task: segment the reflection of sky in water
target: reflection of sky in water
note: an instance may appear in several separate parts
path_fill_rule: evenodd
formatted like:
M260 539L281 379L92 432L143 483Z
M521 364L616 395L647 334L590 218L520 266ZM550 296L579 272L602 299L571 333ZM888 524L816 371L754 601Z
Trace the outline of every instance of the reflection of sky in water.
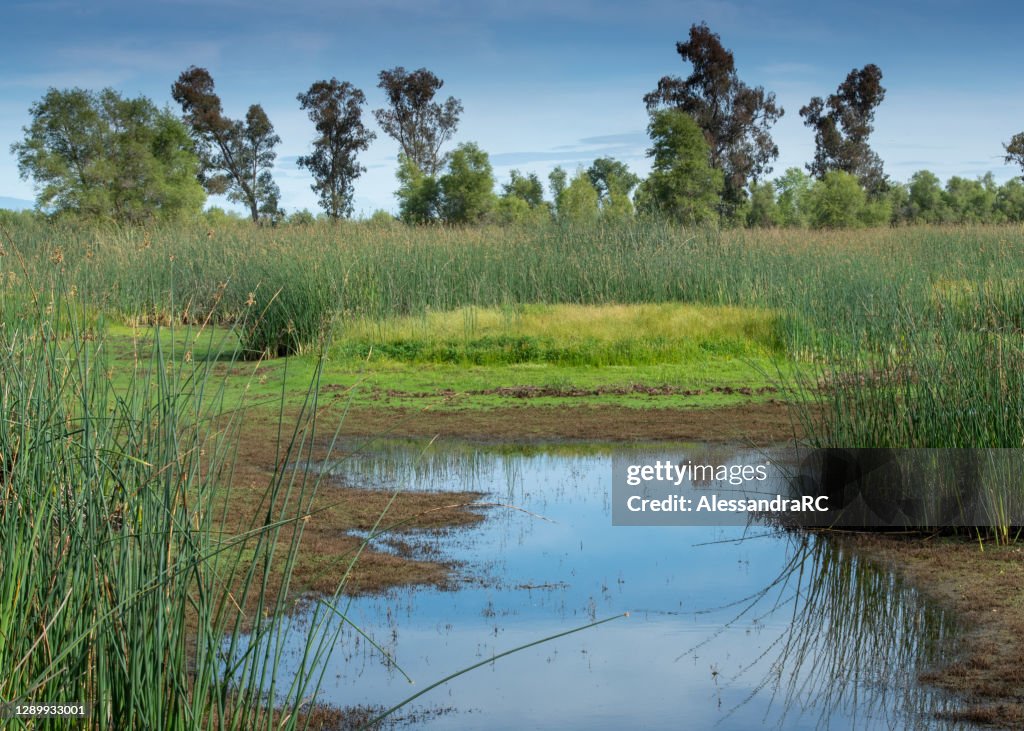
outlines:
M373 454L330 467L333 477L352 483L401 485L408 488L486 490L487 500L510 504L548 520L514 509L488 508L483 524L446 535L415 538L437 545L444 556L463 562L467 581L456 591L412 589L351 601L348 617L387 649L417 684L411 687L366 641L347 628L327 665L320 700L341 706L363 704L390 706L435 680L495 654L627 610L631 616L511 655L460 677L420 698L413 707L455 709L420 721L430 728L763 728L952 728L931 718L943 700L915 684L922 647L916 637L946 632L939 614L919 605L908 590L865 592L871 581L850 582L849 559L839 560L825 543L807 550L832 572L814 579L813 558L772 586L799 549L800 539L770 534L767 528L612 527L610 515L611 450L571 456L540 453L520 455L435 446L420 458L420 448L391 442ZM839 640L815 642L815 632L789 632L792 618L814 616L813 623L844 627ZM299 660L303 632L296 633L282 663L285 677ZM804 606L802 597L815 586L837 612ZM714 447L709 460L759 459ZM308 627L311 611L296 617L296 628Z

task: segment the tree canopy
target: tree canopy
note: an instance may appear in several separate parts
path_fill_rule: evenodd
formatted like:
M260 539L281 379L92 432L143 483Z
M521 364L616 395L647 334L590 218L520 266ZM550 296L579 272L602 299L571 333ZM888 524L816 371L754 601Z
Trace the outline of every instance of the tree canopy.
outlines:
M213 79L206 69L192 66L181 74L172 88L172 96L182 107L184 119L196 141L202 167L199 180L210 194L227 194L229 199L248 206L253 221L259 221L261 216L276 220L280 215L279 203L280 193L270 171L276 158L275 147L281 142L262 107L256 103L249 107L244 121L224 117L220 97L215 93Z
M388 102L388 107L374 110L374 114L382 129L399 143L405 157L423 173L434 178L445 165L445 157L439 150L454 135L463 107L458 99L450 96L443 104L434 101L435 94L443 87L444 82L424 67L410 73L399 65L393 69L380 71L378 87L384 91Z
M463 143L454 150L450 157L448 170L438 181L441 197L441 214L445 222L457 224L470 223L481 221L491 212L497 201L493 190L495 182L489 156L474 143Z
M722 172L724 177L723 212L728 216L744 200L746 184L771 172L771 165L779 153L769 130L784 113L784 109L776 104L774 93L767 92L761 87L749 87L738 78L733 53L722 46L720 37L703 24L691 26L688 41L677 43L677 51L684 61L692 64L692 73L685 79L667 75L658 82L657 89L644 96L644 101L650 112L665 107L676 109L690 116L702 131L708 146L711 166Z
M653 158L652 173L641 185L637 195L637 206L646 213L664 215L686 224L706 222L714 218L719 197L723 189L723 175L721 171L711 167L708 160L708 146L700 127L688 114L674 109L653 112L648 129L653 145L647 154Z
M836 91L825 100L815 96L799 111L805 125L815 130L815 159L806 167L816 178L823 179L826 173L837 170L849 173L857 177L863 187L874 195L884 190L887 183L880 157L870 147L867 140L873 130L874 111L885 98L885 89L881 86L882 73L879 67L869 63L861 69L853 69Z
M37 191L37 206L51 210L134 223L200 212L205 196L196 179L199 163L186 129L171 112L159 109L145 97L126 99L110 88L97 93L77 88L66 90L51 89L30 107L31 124L23 129L25 138L11 146L22 178L33 178Z
M1006 163L1015 163L1019 165L1024 169L1024 132L1015 134L1012 138L1010 142L1003 146L1006 154L1004 159Z
M318 135L313 144L313 153L297 158L297 167L308 169L314 178L312 189L318 194L321 206L330 218L338 219L352 215L353 183L366 169L356 162L356 155L367 148L376 135L363 126L361 112L366 100L364 93L347 82L339 82L336 78L314 82L307 91L296 96L300 104L314 123Z

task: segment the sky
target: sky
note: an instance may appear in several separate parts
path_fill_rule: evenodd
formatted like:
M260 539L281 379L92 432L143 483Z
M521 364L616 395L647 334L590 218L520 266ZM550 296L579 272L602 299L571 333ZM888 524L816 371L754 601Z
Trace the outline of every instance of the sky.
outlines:
M114 88L126 96L146 95L160 105L173 106L170 87L183 70L193 64L210 70L227 116L241 118L250 104L261 103L282 139L274 172L286 210L318 210L309 175L294 160L309 151L315 131L295 97L316 80L336 77L363 90L368 100L363 121L379 135L359 161L368 169L355 183L355 212L366 216L378 209L395 210L397 144L380 131L370 111L384 104L377 76L381 69L426 67L445 81L439 96L460 98L465 110L452 144L473 141L489 153L499 185L513 168L546 176L558 164L572 171L598 157L618 158L642 176L649 172L646 110L641 98L665 75L687 76L691 69L674 50L693 24L705 21L734 54L739 79L773 92L786 113L772 130L780 152L772 176L808 162L814 154L813 133L797 114L812 96L828 97L851 70L872 62L882 68L886 99L877 110L871 143L893 179L905 181L917 170L928 168L944 180L953 175L975 177L990 171L1001 182L1022 172L1003 162L1003 144L1024 127L1024 2L863 0L855 3L737 0L584 0L489 2L478 0L295 0L267 3L250 0L169 0L164 2L5 0L0 13L4 28L0 66L0 206L34 199L32 180L21 180L9 146L22 138L31 105L50 88Z

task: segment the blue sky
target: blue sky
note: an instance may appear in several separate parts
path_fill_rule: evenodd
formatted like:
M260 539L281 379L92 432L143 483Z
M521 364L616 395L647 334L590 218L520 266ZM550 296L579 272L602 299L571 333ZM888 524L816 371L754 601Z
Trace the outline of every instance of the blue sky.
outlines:
M886 172L899 181L926 167L945 179L952 175L973 177L991 170L1000 182L1021 172L1002 162L1002 144L1024 129L1024 3L939 1L842 3L685 0L635 0L625 3L596 0L519 0L503 3L462 0L295 0L266 4L249 0L175 0L151 3L113 1L7 0L0 14L5 30L0 53L0 198L33 199L32 182L20 180L8 146L21 137L30 105L50 87L115 88L129 96L144 94L160 104L171 104L170 85L192 63L210 69L228 116L241 117L250 103L262 103L282 139L276 173L285 209L317 208L307 174L294 166L295 157L307 152L314 131L294 97L316 80L333 76L353 83L367 94L367 123L379 132L369 110L382 105L376 74L383 68L426 66L446 81L441 94L458 96L466 108L454 142L474 141L489 152L499 183L513 167L545 176L557 164L572 170L601 156L613 156L646 175L646 113L641 99L666 74L685 76L689 71L674 50L694 22L706 21L735 54L740 79L775 92L786 113L773 132L781 153L774 172L805 164L813 155L813 137L797 113L812 95L828 96L853 68L872 62L882 67L887 96L877 113L872 145L884 159ZM356 183L356 212L394 208L396 144L382 133L360 160L369 169Z

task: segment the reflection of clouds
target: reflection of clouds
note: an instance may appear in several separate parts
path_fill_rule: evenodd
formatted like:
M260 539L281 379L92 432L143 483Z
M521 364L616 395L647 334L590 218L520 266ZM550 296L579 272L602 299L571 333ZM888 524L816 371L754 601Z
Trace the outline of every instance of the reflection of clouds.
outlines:
M312 465L328 476L325 492L336 482L353 486L484 491L486 500L524 509L489 508L481 524L444 534L416 533L412 541L435 544L443 557L465 563L467 580L449 590L415 589L345 601L346 616L386 646L418 684L475 661L583 624L589 619L631 610L632 617L514 654L437 690L433 700L450 709L455 727L678 728L680 708L686 708L686 727L741 731L753 728L951 729L933 715L949 708L944 698L916 682L919 671L940 659L950 631L950 621L884 572L830 541L805 535L707 527L675 528L609 526L606 488L612 458L638 464L650 453L629 447L585 444L495 445L407 440L342 442L336 460ZM340 704L377 704L409 695L406 679L347 627L326 666L322 700ZM303 661L303 640L316 635L316 603L299 612L304 624L285 637L279 677L290 678ZM744 452L728 445L686 445L674 460L732 463ZM331 611L318 615L330 629Z

